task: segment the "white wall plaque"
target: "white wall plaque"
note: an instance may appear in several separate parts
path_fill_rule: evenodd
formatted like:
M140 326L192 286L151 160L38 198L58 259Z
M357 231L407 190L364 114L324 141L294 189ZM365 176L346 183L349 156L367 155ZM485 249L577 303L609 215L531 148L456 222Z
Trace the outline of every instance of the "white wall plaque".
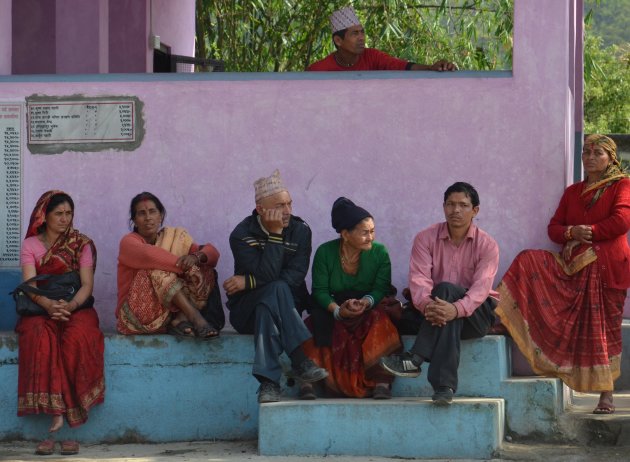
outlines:
M29 102L28 109L29 144L72 143L96 143L100 142L113 143L135 142L135 101L107 100L96 100L80 102L57 101L43 102Z

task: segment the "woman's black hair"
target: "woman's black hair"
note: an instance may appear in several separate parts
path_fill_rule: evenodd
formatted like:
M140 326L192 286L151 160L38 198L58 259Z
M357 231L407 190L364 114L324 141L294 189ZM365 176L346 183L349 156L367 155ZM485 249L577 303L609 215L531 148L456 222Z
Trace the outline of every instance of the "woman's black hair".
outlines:
M49 201L45 210L45 215L47 215L60 205L67 202L70 206L73 213L74 213L74 203L72 199L68 194L64 193L58 193L51 196ZM44 222L38 228L36 232L41 233L46 229L46 223Z
M130 220L129 218L130 228L135 232L137 232L137 227L135 227L134 222L135 217L136 213L136 207L138 203L147 200L149 200L153 202L162 216L162 223L166 216L166 211L164 206L158 198L153 194L149 192L144 191L136 195L132 200L130 206Z

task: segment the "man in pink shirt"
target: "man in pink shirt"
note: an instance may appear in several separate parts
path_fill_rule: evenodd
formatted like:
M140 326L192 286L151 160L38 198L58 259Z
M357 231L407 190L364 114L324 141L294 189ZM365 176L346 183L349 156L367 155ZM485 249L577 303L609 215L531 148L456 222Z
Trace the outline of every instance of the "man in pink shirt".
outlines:
M381 358L382 367L394 375L405 377L416 377L420 374L422 362L429 362L428 380L434 388L433 401L435 405L447 405L451 403L458 384L457 370L459 362L461 340L484 337L495 322L494 310L499 296L492 288L499 261L499 249L494 239L475 225L472 220L479 213L479 196L474 187L468 183L458 182L450 186L444 194L444 211L446 222L437 223L418 233L414 240L410 261L409 284L413 305L418 311L420 325L416 341L408 352Z
M365 31L352 7L346 7L336 11L331 15L330 20L333 42L337 50L325 58L310 65L306 71L355 71L378 70L409 70L452 71L457 69L456 64L443 60L437 61L431 65L418 64L394 57L376 49L365 47Z

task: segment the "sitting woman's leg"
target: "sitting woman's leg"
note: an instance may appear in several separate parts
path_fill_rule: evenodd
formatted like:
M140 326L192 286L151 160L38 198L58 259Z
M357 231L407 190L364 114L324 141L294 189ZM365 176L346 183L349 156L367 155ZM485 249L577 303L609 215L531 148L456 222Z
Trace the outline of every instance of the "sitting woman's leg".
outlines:
M181 290L172 297L172 302L183 314L189 322L193 324L193 329L197 337L204 338L209 338L218 336L219 332L204 319L200 312L191 302ZM183 321L177 322L179 316L176 316L174 326L176 326Z

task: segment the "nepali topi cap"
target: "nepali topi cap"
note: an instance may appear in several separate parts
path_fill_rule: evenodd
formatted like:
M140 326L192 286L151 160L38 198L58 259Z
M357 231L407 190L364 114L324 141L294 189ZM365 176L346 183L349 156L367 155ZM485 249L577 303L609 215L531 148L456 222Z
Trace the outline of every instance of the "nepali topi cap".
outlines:
M283 183L278 169L276 169L271 176L267 177L260 178L254 182L255 196L256 204L262 199L280 192L287 190Z
M332 32L333 34L341 30L347 29L352 26L361 25L361 23L352 7L345 7L332 13L330 17L330 21Z

